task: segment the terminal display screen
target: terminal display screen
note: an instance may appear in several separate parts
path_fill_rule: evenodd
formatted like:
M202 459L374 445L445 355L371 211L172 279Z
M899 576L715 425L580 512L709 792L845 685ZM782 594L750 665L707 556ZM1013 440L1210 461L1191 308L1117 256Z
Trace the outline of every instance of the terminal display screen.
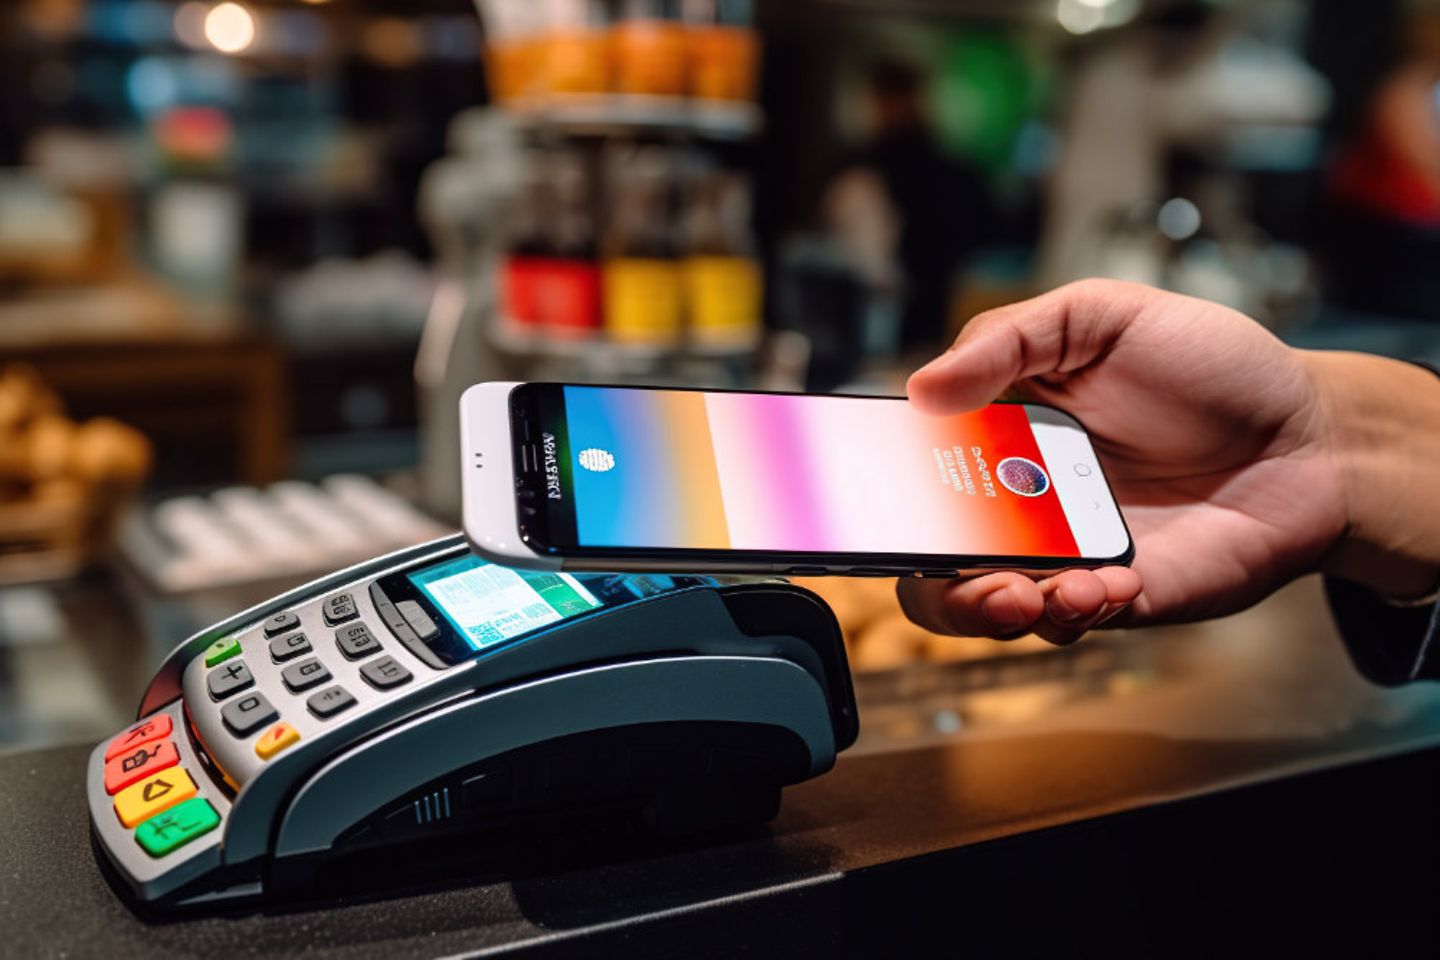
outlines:
M708 578L641 575L572 574L513 570L467 554L407 573L406 578L473 650L482 650L590 612L662 593L708 583Z
M410 578L473 647L482 649L600 607L602 603L571 574L519 571L467 556L409 574Z

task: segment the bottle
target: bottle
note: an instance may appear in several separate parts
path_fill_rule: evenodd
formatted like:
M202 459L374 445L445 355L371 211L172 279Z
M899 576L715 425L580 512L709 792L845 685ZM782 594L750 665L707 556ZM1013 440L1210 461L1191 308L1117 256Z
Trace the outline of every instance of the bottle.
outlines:
M613 175L612 215L604 267L604 319L606 334L617 343L669 347L678 343L682 330L682 302L680 269L671 221L671 158L667 148L647 146L620 154Z
M750 0L684 0L684 25L689 95L698 99L747 102L755 100L757 67L759 60L759 39L752 25Z
M568 149L552 157L550 174L554 190L556 214L552 227L553 258L548 261L542 292L541 314L547 336L559 339L587 338L599 333L602 315L601 272L598 264L593 195L584 157L577 149Z
M692 181L685 220L686 252L683 269L686 314L690 342L699 349L742 349L755 346L762 333L762 281L751 232L751 191L746 176L736 171L705 169Z
M508 250L501 267L502 325L510 331L525 334L537 334L544 325L543 301L548 263L552 256L552 243L548 228L547 208L551 207L545 153L534 148L524 151L521 170L521 185L510 217Z
M685 32L680 22L673 14L669 0L621 0L619 16L611 30L615 70L615 90L622 94L679 97L685 94Z
M479 0L486 40L486 73L492 99L498 104L509 106L538 94L542 83L543 26L531 0Z
M600 0L545 0L546 29L543 44L543 86L546 97L602 94L608 91L610 62L608 25L606 8Z

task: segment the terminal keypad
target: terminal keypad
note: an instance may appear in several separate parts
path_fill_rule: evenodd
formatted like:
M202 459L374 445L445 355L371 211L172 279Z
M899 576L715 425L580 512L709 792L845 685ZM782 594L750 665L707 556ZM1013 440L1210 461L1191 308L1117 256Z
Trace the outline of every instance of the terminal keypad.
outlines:
M212 698L218 702L224 726L235 737L245 739L259 735L253 746L257 757L264 761L299 741L299 733L282 719L291 707L286 703L276 703L254 687L255 678L245 660L239 657L240 641L226 638L233 648L212 663L207 658L206 686ZM291 610L269 616L261 625L265 640L246 640L246 650L253 655L250 643L264 642L287 693L305 697L305 708L317 719L326 720L358 704L356 696L343 685L334 683L333 663L327 664L322 650L318 654L303 627L318 627ZM396 658L384 653L384 646L367 621L361 618L355 593L345 591L324 599L317 620L334 629L336 649L348 661L360 661L360 675L368 687L385 692L414 680L412 672ZM412 629L428 635L438 631L421 607L411 601L403 610L387 603L384 611Z
M300 743L303 735L281 717L299 704L275 703L257 688L252 663L260 670L278 670L283 686L315 717L325 721L357 705L356 695L334 680L331 667L315 649L297 612L286 611L267 617L253 637L225 636L209 645L197 659L203 664L205 685L226 730L236 738L253 739L254 755L263 763ZM205 796L175 743L176 727L170 715L161 712L116 735L105 748L103 786L112 799L115 816L150 858L163 858L219 828L222 818L215 804ZM383 644L363 618L354 592L341 592L325 599L311 628L334 628L337 651L347 660L356 661L365 684L381 692L394 689L415 679L409 668L385 652ZM417 604L402 613L387 602L385 610L376 609L393 634L401 623L425 635L437 630Z

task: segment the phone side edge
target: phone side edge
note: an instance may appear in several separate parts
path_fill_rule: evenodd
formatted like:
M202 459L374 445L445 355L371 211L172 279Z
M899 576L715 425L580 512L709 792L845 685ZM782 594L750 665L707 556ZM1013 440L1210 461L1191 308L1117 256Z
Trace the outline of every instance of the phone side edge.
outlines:
M462 482L462 514L464 534L473 551L484 559L506 566L538 570L560 570L559 560L540 555L526 545L520 535L515 513L513 454L510 429L509 398L519 382L497 381L476 384L466 389L460 400L460 431Z

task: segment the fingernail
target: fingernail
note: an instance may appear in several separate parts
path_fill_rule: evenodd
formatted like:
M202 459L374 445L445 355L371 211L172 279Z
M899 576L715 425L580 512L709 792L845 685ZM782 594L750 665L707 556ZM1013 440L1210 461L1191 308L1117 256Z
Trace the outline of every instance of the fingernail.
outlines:
M1026 618L1007 588L987 596L980 606L980 613L987 623L997 632L1003 633L1016 630L1026 625Z
M1047 608L1051 618L1059 622L1068 624L1079 620L1082 614L1065 601L1057 589L1047 599Z

